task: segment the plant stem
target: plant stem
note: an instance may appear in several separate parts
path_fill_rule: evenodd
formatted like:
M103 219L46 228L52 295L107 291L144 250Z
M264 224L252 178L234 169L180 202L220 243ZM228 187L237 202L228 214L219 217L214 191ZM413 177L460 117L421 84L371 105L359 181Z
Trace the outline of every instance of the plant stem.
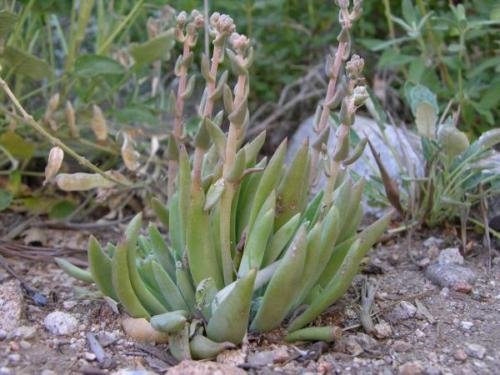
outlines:
M175 106L174 127L172 133L178 144L182 143L183 127L184 99L183 94L185 93L187 82L187 74L188 72L186 64L181 64L179 75L179 80ZM168 200L170 200L175 191L175 179L177 174L178 164L177 160L170 160L168 164L168 171L167 192ZM191 53L190 48L192 41L192 36L187 34L183 42L183 53L182 58L185 62L189 57Z
M236 153L244 126L230 123L228 136L226 145L225 156L223 167L223 176L226 184L225 189L222 195L220 205L220 231L221 255L224 281L225 285L231 284L233 277L232 246L231 239L232 225L231 220L232 206L234 197L236 190L236 183L229 182L227 179L234 165ZM235 90L235 96L233 104L233 108L238 108L245 98L245 87L247 83L247 76L244 74L239 74L237 84ZM242 56L238 55L237 58L239 58L242 65L244 64Z
M7 83L0 77L0 86L7 95L21 115L24 121L44 137L49 140L49 142L55 146L59 146L66 153L74 158L81 165L111 181L120 185L129 187L130 186L106 173L98 167L69 147L58 138L52 135L46 130L29 114L25 110L11 90Z
M214 79L207 82L207 97L204 109L203 110L202 117L205 118L205 117L210 118L212 117L214 104L213 95L216 89L217 75L218 68L223 52L223 43L214 45L213 55L211 61L210 76ZM195 148L193 163L193 180L197 181L201 181L202 166L205 150L198 147Z

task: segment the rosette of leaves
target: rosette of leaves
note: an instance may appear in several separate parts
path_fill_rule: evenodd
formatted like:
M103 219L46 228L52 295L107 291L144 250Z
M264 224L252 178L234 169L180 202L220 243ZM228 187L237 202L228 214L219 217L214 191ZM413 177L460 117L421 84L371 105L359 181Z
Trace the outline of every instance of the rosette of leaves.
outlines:
M475 141L471 143L466 133L459 130L456 114L440 113L436 95L428 88L422 85L414 85L408 84L405 88L407 100L415 118L416 132L420 138L425 174L419 178L408 176L402 171L403 181L400 194L390 202L394 207L400 206L399 212L405 213L418 223L424 223L430 226L436 226L449 219L460 219L463 227L469 218L470 209L482 200L500 193L500 176L493 146L500 143L500 129L493 129L485 132ZM384 171L383 162L379 160L379 166L385 190L389 190L396 185ZM406 170L413 170L407 166Z
M330 327L304 328L344 294L358 270L360 262L387 227L391 217L389 213L358 233L358 228L363 217L361 202L365 180L352 181L344 170L361 154L357 151L350 152L347 140L355 111L365 98L364 87L360 86L363 61L356 55L346 65L346 87L341 102L342 122L337 137L340 141L333 153L326 149L328 135L324 131L312 147L305 141L288 164L284 164L288 144L284 140L271 157L260 158L259 154L265 140L265 132L245 144L245 131L248 126L249 68L253 60L252 46L245 36L233 33L224 54L230 61L236 84L232 90L225 81L216 86L216 67L211 74L206 67L204 73L209 88L202 102L200 126L193 140L194 151L191 157L182 139L171 136L169 140L169 159L175 161L176 178L167 205L156 199L151 202L162 228L150 223L145 233L141 233L142 215L138 214L129 224L121 241L104 247L92 236L88 249L89 270L79 269L63 261L58 262L71 274L85 281L93 281L102 293L120 303L129 316L148 319L153 328L169 335L169 350L177 359L214 357L220 351L241 343L248 331L265 332L285 324L292 340L298 338L332 340L338 332ZM325 170L331 177L325 190L312 195L313 171L312 154L315 149L321 150L323 161L329 165ZM224 109L212 118L206 103L221 97ZM223 46L216 37L214 44L218 56ZM225 118L230 125L225 133L221 125ZM343 17L351 17L343 2ZM217 15L213 21L230 21Z

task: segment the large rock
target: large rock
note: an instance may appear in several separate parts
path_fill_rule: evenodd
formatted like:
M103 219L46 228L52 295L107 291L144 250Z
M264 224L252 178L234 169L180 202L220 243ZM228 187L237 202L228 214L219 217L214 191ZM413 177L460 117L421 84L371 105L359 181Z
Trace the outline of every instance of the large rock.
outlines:
M19 283L17 280L11 279L0 284L0 330L4 331L8 334L15 330L18 326L21 318L23 303L23 294Z
M383 130L374 120L361 116L357 116L354 124L353 129L360 137L367 136L377 152L379 153L382 161L390 176L397 182L401 184L403 175L413 175L417 177L423 176L424 170L424 163L421 149L420 138L406 129L396 127L389 125L385 125ZM288 159L291 159L304 140L308 137L311 142L317 139L313 129L313 118L311 117L302 123L290 140L290 144L288 152ZM363 155L357 162L352 165L351 170L358 175L368 178L372 175L380 176L374 157L368 147L366 147ZM322 175L317 185L316 190L326 185L326 177ZM335 142L335 137L331 134L328 146L329 150L333 150ZM369 212L376 214L378 210L373 208L365 207ZM405 170L408 166L412 168L412 171Z

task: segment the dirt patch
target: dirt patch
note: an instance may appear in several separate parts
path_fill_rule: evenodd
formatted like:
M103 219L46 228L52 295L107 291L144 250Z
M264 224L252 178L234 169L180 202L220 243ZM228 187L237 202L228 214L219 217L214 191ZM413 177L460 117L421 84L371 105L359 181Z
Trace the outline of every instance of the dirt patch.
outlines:
M282 340L283 330L277 330L263 336L249 335L249 340L241 349L224 353L220 358L229 374L232 365L253 373L265 374L276 372L290 374L302 373L403 374L494 374L500 366L500 325L500 259L498 251L494 251L493 265L490 274L487 268L487 252L483 247L473 243L471 252L465 259L463 266L472 271L476 277L469 293L456 292L453 288L435 286L425 275L425 267L435 262L442 249L459 245L451 237L425 241L430 234L415 235L410 247L404 237L379 247L371 252L368 263L363 267L365 274L358 277L347 295L319 319L317 323L331 323L345 327L344 337L338 342L330 345L324 343L285 345ZM120 318L112 305L98 297L93 287L71 279L51 263L27 261L17 257L8 256L7 261L14 271L34 289L47 298L45 305L24 292L20 302L22 313L15 326L0 332L0 374L125 373L123 369L134 369L164 374L172 365L171 358L166 355L166 346L153 346L136 343L125 337L120 325ZM368 277L378 283L373 310L374 323L382 330L375 335L367 335L359 325L360 293L362 277ZM64 313L77 320L73 332L65 335L58 335L48 331L44 320L54 310ZM0 268L0 288L13 284L13 278ZM98 357L90 345L92 338L100 342L104 350L104 358ZM200 373L211 366L192 367L189 371L184 363L172 373L188 371ZM69 241L87 233L66 230L64 237Z

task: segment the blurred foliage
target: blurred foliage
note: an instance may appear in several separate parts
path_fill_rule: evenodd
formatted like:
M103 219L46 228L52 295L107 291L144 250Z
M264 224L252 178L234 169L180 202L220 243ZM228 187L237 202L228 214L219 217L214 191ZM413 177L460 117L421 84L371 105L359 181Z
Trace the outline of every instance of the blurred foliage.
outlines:
M173 79L172 73L173 65L168 53L162 55L160 64L151 64L160 48L172 48L167 35L156 35L157 40L148 34L147 22L150 17L160 23L161 32L168 30L169 16L164 0L94 0L78 1L40 0L0 0L0 30L2 75L21 102L35 118L43 118L50 98L60 93L60 105L52 115L56 125L51 131L64 140L74 149L107 169L120 163L120 132L130 130L129 126L165 135L169 124L169 95ZM493 127L500 113L498 39L500 6L492 0L473 0L462 3L442 0L384 0L380 2L364 1L364 16L354 29L354 50L367 60L369 81L380 76L403 110L389 102L383 103L397 120L413 123L409 102L404 101L404 83L423 84L436 93L441 113L449 105L459 113L458 127L473 140L482 132ZM276 100L285 86L300 77L327 54L329 46L335 45L339 28L334 0L207 0L211 11L227 12L234 18L238 30L252 38L256 48L256 58L251 74L256 78L251 89L249 106L254 109L266 102ZM41 181L39 175L50 145L44 142L28 127L8 114L11 110L2 95L0 126L0 187L2 196L0 210L8 202L19 203L20 197L39 194L26 188L25 182ZM96 143L90 125L94 103L102 108L110 129L110 137L105 145ZM74 108L80 135L72 138L65 120L64 106L69 100ZM175 9L204 9L204 0L172 0L167 4ZM134 63L129 57L140 52L144 57L142 63ZM147 145L137 141L139 151L147 151ZM204 43L200 43L195 55L200 53ZM23 186L14 192L12 186ZM149 48L149 56L142 48Z

